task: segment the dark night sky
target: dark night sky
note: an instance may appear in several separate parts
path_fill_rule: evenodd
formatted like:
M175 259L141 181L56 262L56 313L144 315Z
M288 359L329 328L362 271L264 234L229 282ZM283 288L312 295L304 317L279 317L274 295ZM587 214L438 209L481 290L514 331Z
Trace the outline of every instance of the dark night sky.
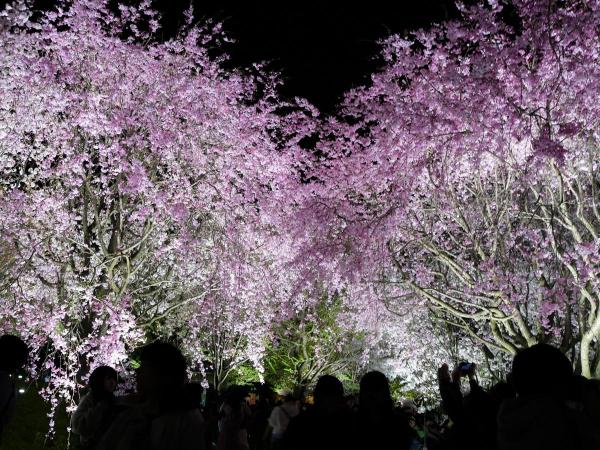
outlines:
M254 1L238 2L212 2L195 0L197 15L211 17L224 21L224 29L237 41L229 50L234 64L243 65L259 61L270 61L274 69L282 71L285 80L284 95L305 97L324 111L331 110L344 91L353 86L362 84L377 67L378 40L392 33L419 28L452 15L454 0L398 0L394 1L374 0L355 3L329 0L296 2L281 0L277 2ZM170 5L162 8L169 23L188 2L163 0L157 4Z
M353 86L363 84L377 67L378 40L390 34L423 27L452 15L454 11L454 0L373 0L353 2L336 0L274 1L255 0L237 1L193 0L197 18L209 17L223 22L226 32L237 41L226 50L231 56L232 65L243 66L254 62L269 61L272 69L282 72L285 82L282 94L286 96L298 96L307 98L323 111L330 111L345 91ZM153 4L162 12L166 29L173 28L181 20L183 10L187 8L190 0L153 0ZM47 7L56 3L52 0L35 0L36 6ZM116 0L133 3L140 0ZM0 0L0 5L5 4L7 0Z

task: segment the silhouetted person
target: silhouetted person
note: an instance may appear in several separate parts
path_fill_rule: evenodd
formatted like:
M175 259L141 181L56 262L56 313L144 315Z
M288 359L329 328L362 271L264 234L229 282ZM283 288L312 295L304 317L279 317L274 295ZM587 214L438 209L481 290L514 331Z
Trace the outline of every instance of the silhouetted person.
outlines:
M117 386L118 380L118 374L112 367L106 366L99 366L90 375L88 384L89 392L81 398L77 408L71 418L70 424L75 443L79 442L81 448L92 448L105 431L107 430L115 415L115 399L114 392Z
M205 436L206 448L212 449L214 444L216 444L218 437L219 405L219 400L217 391L214 389L209 387L206 394L205 406L203 410L203 415L205 422Z
M512 366L512 379L517 395L517 399L504 401L498 417L498 450L581 450L578 440L578 434L570 422L566 405L570 383L573 378L572 365L565 355L557 349L547 344L537 344L519 352L514 358Z
M271 430L268 420L272 411L274 402L274 393L270 385L266 384L257 386L258 400L253 410L252 419L249 431L250 437L250 446L251 450L267 450L270 448L271 436Z
M4 429L14 414L16 399L16 388L14 378L16 372L22 369L26 362L29 351L27 346L19 337L11 335L2 335L0 338L0 444Z
M413 401L408 399L402 401L400 410L405 416L411 431L411 441L410 450L420 450L424 447L425 441L425 430L423 417L419 415L417 407Z
M271 450L280 450L283 436L291 420L300 413L300 405L296 398L291 394L284 395L283 403L277 406L273 409L269 418L269 424L272 428L271 441Z
M187 405L191 409L197 408L200 412L202 409L202 400L204 389L200 383L191 382L185 384L183 390L184 399Z
M583 450L600 449L600 381L595 379L587 379L582 376L574 376L568 388L566 405L568 414L568 419L570 427L576 431L578 437L577 444Z
M286 450L323 450L351 448L353 441L351 426L352 422L351 414L345 404L343 384L336 378L329 375L325 375L319 378L314 391L314 406L308 410L302 412L296 417L292 419L283 437L282 448Z
M476 375L476 365L471 363L465 372L460 365L455 368L451 375L446 364L438 369L438 379L443 408L451 421L451 426L445 435L446 441L445 446L450 450L494 450L496 446L496 420L498 405L491 396L480 387ZM460 382L462 377L469 377L470 392L464 398L461 391Z
M219 433L217 449L222 450L249 450L248 428L251 417L251 412L245 400L246 394L245 389L240 386L232 386L227 393L219 412Z
M443 432L440 422L430 417L426 413L424 417L423 424L423 429L425 433L425 442L427 450L446 450Z
M516 396L516 392L514 388L513 384L504 381L500 381L493 386L489 391L490 396L497 406L498 410L503 402L507 400L514 399Z
M394 403L390 393L388 378L382 373L375 370L364 375L360 382L359 404L355 422L356 441L353 443L356 449L379 449L383 450L392 449L396 450L409 449L413 433L410 429L406 415L394 408Z
M198 408L192 407L185 398L186 364L184 357L177 348L167 343L156 342L143 347L140 352L140 366L137 372L137 390L141 400L119 415L105 434L97 448L104 450L201 450L205 449L203 417Z

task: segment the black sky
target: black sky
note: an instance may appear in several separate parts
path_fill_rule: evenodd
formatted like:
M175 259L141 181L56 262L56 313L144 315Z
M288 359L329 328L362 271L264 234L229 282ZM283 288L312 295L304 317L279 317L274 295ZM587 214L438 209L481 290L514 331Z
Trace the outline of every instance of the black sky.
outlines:
M261 61L269 61L274 69L281 71L285 81L283 95L305 97L323 111L330 111L345 91L353 86L363 84L377 67L378 40L390 34L423 27L452 15L454 10L454 0L404 0L388 1L376 0L356 2L346 1L310 0L299 2L281 0L277 2L254 1L234 2L195 0L196 16L209 17L223 21L226 32L237 41L229 49L233 64L241 66ZM157 4L169 24L175 23L189 0L159 0Z
M281 0L277 1L251 0L239 1L193 0L196 19L211 18L223 22L225 31L237 41L226 49L231 56L231 64L241 67L254 63L266 61L271 63L271 68L282 73L285 83L281 93L287 97L299 96L306 98L325 112L330 112L345 91L354 86L364 84L371 73L377 69L378 40L393 33L426 27L432 23L446 19L455 13L454 0L379 0L357 1L307 0L303 1ZM163 14L166 33L174 29L181 20L190 0L153 0L153 5ZM46 8L57 3L53 0L35 0L36 7ZM111 0L136 4L139 0ZM0 0L0 5L5 4L7 0Z

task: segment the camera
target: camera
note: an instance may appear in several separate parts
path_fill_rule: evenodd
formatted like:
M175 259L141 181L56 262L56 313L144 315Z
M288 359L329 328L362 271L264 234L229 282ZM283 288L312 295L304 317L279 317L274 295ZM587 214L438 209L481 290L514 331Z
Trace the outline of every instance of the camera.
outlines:
M464 376L468 374L473 367L474 365L473 363L465 362L461 362L460 364L459 362L458 368L460 372L461 375Z

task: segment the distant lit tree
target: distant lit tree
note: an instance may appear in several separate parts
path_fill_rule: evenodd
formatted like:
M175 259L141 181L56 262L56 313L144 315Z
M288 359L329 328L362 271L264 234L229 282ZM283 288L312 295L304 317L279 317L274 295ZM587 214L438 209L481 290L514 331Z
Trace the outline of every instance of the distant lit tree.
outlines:
M318 302L306 301L306 306L295 311L292 317L277 324L274 333L273 342L267 349L264 361L265 367L265 379L278 388L302 391L315 383L321 375L330 374L342 377L358 372L365 352L363 334L358 330L352 330L345 326L343 316L349 313L339 295L329 296L321 294Z

